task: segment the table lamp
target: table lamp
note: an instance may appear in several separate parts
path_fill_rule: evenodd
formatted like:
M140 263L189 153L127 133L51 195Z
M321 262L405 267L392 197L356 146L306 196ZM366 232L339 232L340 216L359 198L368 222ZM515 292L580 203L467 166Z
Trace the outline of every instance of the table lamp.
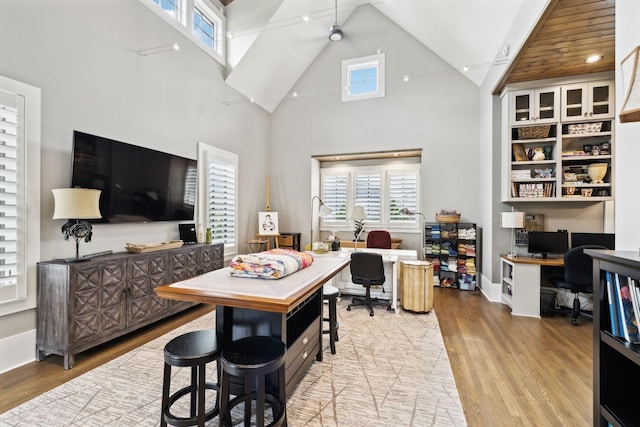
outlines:
M515 238L514 237L514 230L518 228L524 228L524 212L501 212L501 224L502 228L511 228L510 251L509 255L512 257L516 257L517 254L515 252L513 246Z
M69 221L62 226L62 232L66 241L71 237L75 239L76 249L76 257L64 261L73 262L82 261L79 257L79 240L84 238L85 242L91 242L92 232L92 225L87 221L81 221L81 220L102 218L99 207L100 190L79 188L65 188L61 189L52 189L55 205L53 219L69 219Z
M311 229L310 236L310 249L313 250L313 223L314 215L313 208L314 200L318 198L319 204L319 209L318 216L322 218L332 213L332 209L325 205L325 203L318 196L314 196L311 201L311 224L310 231Z
M358 250L357 249L357 244L359 240L360 236L364 230L364 221L367 217L366 212L363 206L355 205L351 212L350 219L354 221L355 227L356 227L354 233L355 238L354 251Z

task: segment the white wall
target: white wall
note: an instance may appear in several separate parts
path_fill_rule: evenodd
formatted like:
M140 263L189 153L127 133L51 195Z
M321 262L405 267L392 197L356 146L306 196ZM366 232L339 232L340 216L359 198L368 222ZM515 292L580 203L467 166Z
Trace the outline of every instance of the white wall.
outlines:
M483 193L477 179L481 167L478 128L478 88L403 30L370 6L360 6L343 25L345 37L341 42L328 44L315 61L292 88L300 97L283 100L272 115L271 182L275 190L271 208L280 211L281 230L302 231L302 245L309 242L310 200L310 158L314 155L352 153L421 148L423 152L422 169L422 210L429 222L440 209L456 209L461 212L465 221L478 222ZM341 103L341 60L375 54L378 49L386 55L386 97L369 100ZM419 247L419 234L404 236L403 248L415 249ZM410 75L410 81L403 82L403 75ZM354 235L350 232L344 235L351 240Z
M640 247L640 228L638 224L638 213L640 209L640 193L638 181L638 162L640 158L640 123L618 123L616 130L616 202L615 215L616 249L637 251ZM616 82L616 100L617 106L616 111L620 111L624 97L620 68L620 63L636 46L640 45L640 32L638 25L640 18L640 3L636 0L616 0Z
M224 83L222 66L188 41L140 2L132 0L69 0L62 2L31 0L0 3L0 75L24 82L42 89L41 251L39 260L73 256L75 243L63 240L60 230L63 221L51 219L54 207L51 189L70 186L72 131L76 129L192 158L196 157L196 142L201 141L239 154L239 184L242 191L239 197L239 241L244 242L257 231L256 211L264 209L264 181L268 171L269 115L249 102L227 106L222 102L244 98ZM81 254L106 250L123 251L126 242L150 243L179 237L175 221L151 224L95 225L92 243L81 243ZM0 341L35 328L35 310L0 317ZM182 46L179 51L142 57L133 50L167 45L177 41Z

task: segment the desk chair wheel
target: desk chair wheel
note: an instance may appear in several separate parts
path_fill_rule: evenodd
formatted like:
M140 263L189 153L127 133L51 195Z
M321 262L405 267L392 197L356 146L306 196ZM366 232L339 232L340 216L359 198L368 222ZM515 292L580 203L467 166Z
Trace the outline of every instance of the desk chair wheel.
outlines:
M351 311L351 307L349 306L347 306L347 311Z
M393 311L393 309L390 305L387 307L387 311Z
M374 315L373 309L372 311L369 312L371 313L369 313L372 318Z

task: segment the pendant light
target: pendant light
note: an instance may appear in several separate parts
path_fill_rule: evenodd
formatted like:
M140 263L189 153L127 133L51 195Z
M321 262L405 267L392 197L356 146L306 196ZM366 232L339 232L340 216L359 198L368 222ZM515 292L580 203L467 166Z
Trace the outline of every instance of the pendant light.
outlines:
M330 28L329 36L329 40L332 41L336 42L342 40L343 36L343 33L340 26L337 22L338 17L337 10L337 0L335 0L335 23Z

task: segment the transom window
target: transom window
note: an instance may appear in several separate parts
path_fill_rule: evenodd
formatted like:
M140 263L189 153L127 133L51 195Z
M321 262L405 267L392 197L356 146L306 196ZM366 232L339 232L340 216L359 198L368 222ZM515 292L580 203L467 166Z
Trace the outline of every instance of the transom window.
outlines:
M201 41L208 46L213 49L215 45L214 41L215 33L215 26L213 22L199 9L195 6L193 15L194 23L194 32Z
M225 65L225 40L224 36L226 29L226 19L223 12L223 7L218 0L139 0L169 24L191 40L202 49L223 65Z
M385 96L385 54L377 54L375 55L347 60L342 60L342 101L344 102L376 98Z

